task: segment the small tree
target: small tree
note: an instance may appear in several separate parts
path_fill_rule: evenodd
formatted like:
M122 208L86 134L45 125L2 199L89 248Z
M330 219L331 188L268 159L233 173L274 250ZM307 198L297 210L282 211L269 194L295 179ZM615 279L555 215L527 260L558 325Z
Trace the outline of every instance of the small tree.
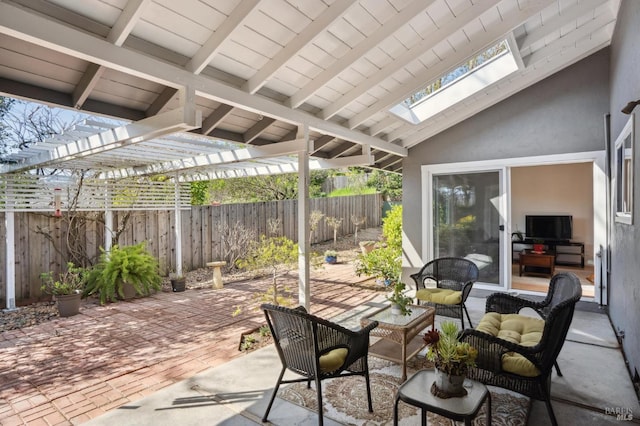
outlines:
M222 252L225 256L224 259L227 263L226 270L231 270L238 267L237 262L246 256L249 250L251 243L255 241L256 237L256 231L247 228L238 221L236 223L230 226L220 223L217 228L217 232L221 236Z
M351 220L355 227L354 240L354 241L357 245L357 237L358 229L360 225L364 225L366 222L366 216L361 216L351 215Z
M250 270L260 270L269 272L272 278L271 287L264 293L256 294L257 301L268 301L276 305L292 305L291 299L284 294L289 290L279 285L278 278L285 273L290 271L297 266L298 258L298 244L286 237L267 237L262 235L260 240L251 245L247 257L238 261L238 265L242 268ZM239 314L242 309L239 305L233 315Z
M324 217L324 213L323 213L319 210L313 210L310 215L309 222L309 226L310 232L309 241L312 242L313 240L313 235L316 230L317 230L319 223L322 219Z
M333 228L334 242L335 245L337 242L337 231L338 229L341 225L343 219L341 218L331 217L327 216L325 220L329 226Z

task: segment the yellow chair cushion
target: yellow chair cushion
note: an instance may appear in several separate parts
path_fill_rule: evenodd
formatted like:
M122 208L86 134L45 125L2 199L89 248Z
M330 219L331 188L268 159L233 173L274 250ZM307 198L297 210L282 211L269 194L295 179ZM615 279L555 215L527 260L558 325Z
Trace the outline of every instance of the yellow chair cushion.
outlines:
M449 289L433 288L427 288L423 289L417 290L416 294L416 298L422 301L434 303L441 304L453 305L460 304L462 299L462 292Z
M541 340L545 322L541 319L515 314L502 314L491 312L485 315L477 326L477 330L516 344L529 347L534 346ZM521 355L513 352L508 352L502 355L502 369L507 372L527 377L534 377L540 374L539 370L527 359Z
M320 356L319 361L320 368L321 372L326 373L332 372L338 369L343 365L348 354L348 349L344 348L339 348L330 351Z

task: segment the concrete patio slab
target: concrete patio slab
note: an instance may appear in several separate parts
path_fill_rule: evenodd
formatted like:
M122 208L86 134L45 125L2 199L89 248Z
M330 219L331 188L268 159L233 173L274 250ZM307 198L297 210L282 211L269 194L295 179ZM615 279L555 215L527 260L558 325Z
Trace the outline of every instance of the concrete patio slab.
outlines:
M206 418L208 424L260 424L280 368L280 363L273 345L213 368L126 406L114 410L86 424L93 426L104 426L116 424L193 425L200 425ZM552 402L559 424L604 425L620 424L615 412L629 413L637 419L640 412L640 407L619 348L611 339L614 335L606 315L597 311L580 311L574 315L570 335L592 343L570 340L566 341L558 360L564 377L558 377L554 371L552 381ZM317 425L317 413L276 398L268 420L274 425ZM360 316L379 307L382 301L379 297L337 316L333 320L343 320L345 325L357 325ZM544 402L533 401L528 423L532 426L545 426L551 424ZM484 311L484 299L474 297L469 300L473 320ZM332 420L325 418L325 425L337 425ZM180 418L178 423L170 421L177 414ZM139 423L137 418L143 418L145 422Z

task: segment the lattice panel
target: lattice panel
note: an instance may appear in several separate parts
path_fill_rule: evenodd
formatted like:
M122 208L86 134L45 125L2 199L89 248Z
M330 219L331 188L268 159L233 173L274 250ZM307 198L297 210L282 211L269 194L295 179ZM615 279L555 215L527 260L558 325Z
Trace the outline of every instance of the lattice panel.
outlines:
M0 210L29 211L54 211L56 207L56 195L59 195L61 211L70 209L80 210L104 210L108 208L114 210L160 210L173 209L176 203L175 192L175 184L171 182L158 182L143 178L113 182L93 179L53 179L41 176L25 175L6 175L0 177ZM190 192L188 183L181 183L179 187L179 203L181 207L190 207Z

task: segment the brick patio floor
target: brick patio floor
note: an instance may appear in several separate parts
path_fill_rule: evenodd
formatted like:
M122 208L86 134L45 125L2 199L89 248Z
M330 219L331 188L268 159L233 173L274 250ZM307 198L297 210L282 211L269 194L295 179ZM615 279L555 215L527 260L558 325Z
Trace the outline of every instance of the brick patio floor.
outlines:
M150 297L100 306L86 302L78 316L57 319L35 326L0 333L0 424L5 426L26 424L33 425L64 425L79 424L129 402L142 398L174 383L243 355L238 349L241 334L264 324L262 312L247 310L240 316L232 317L235 306L269 284L268 278L227 284L222 290L204 289L173 293L158 293ZM363 280L354 275L352 264L325 265L311 275L311 309L314 314L329 318L369 301L381 293L356 285ZM292 289L297 289L297 275L293 274L285 278Z

